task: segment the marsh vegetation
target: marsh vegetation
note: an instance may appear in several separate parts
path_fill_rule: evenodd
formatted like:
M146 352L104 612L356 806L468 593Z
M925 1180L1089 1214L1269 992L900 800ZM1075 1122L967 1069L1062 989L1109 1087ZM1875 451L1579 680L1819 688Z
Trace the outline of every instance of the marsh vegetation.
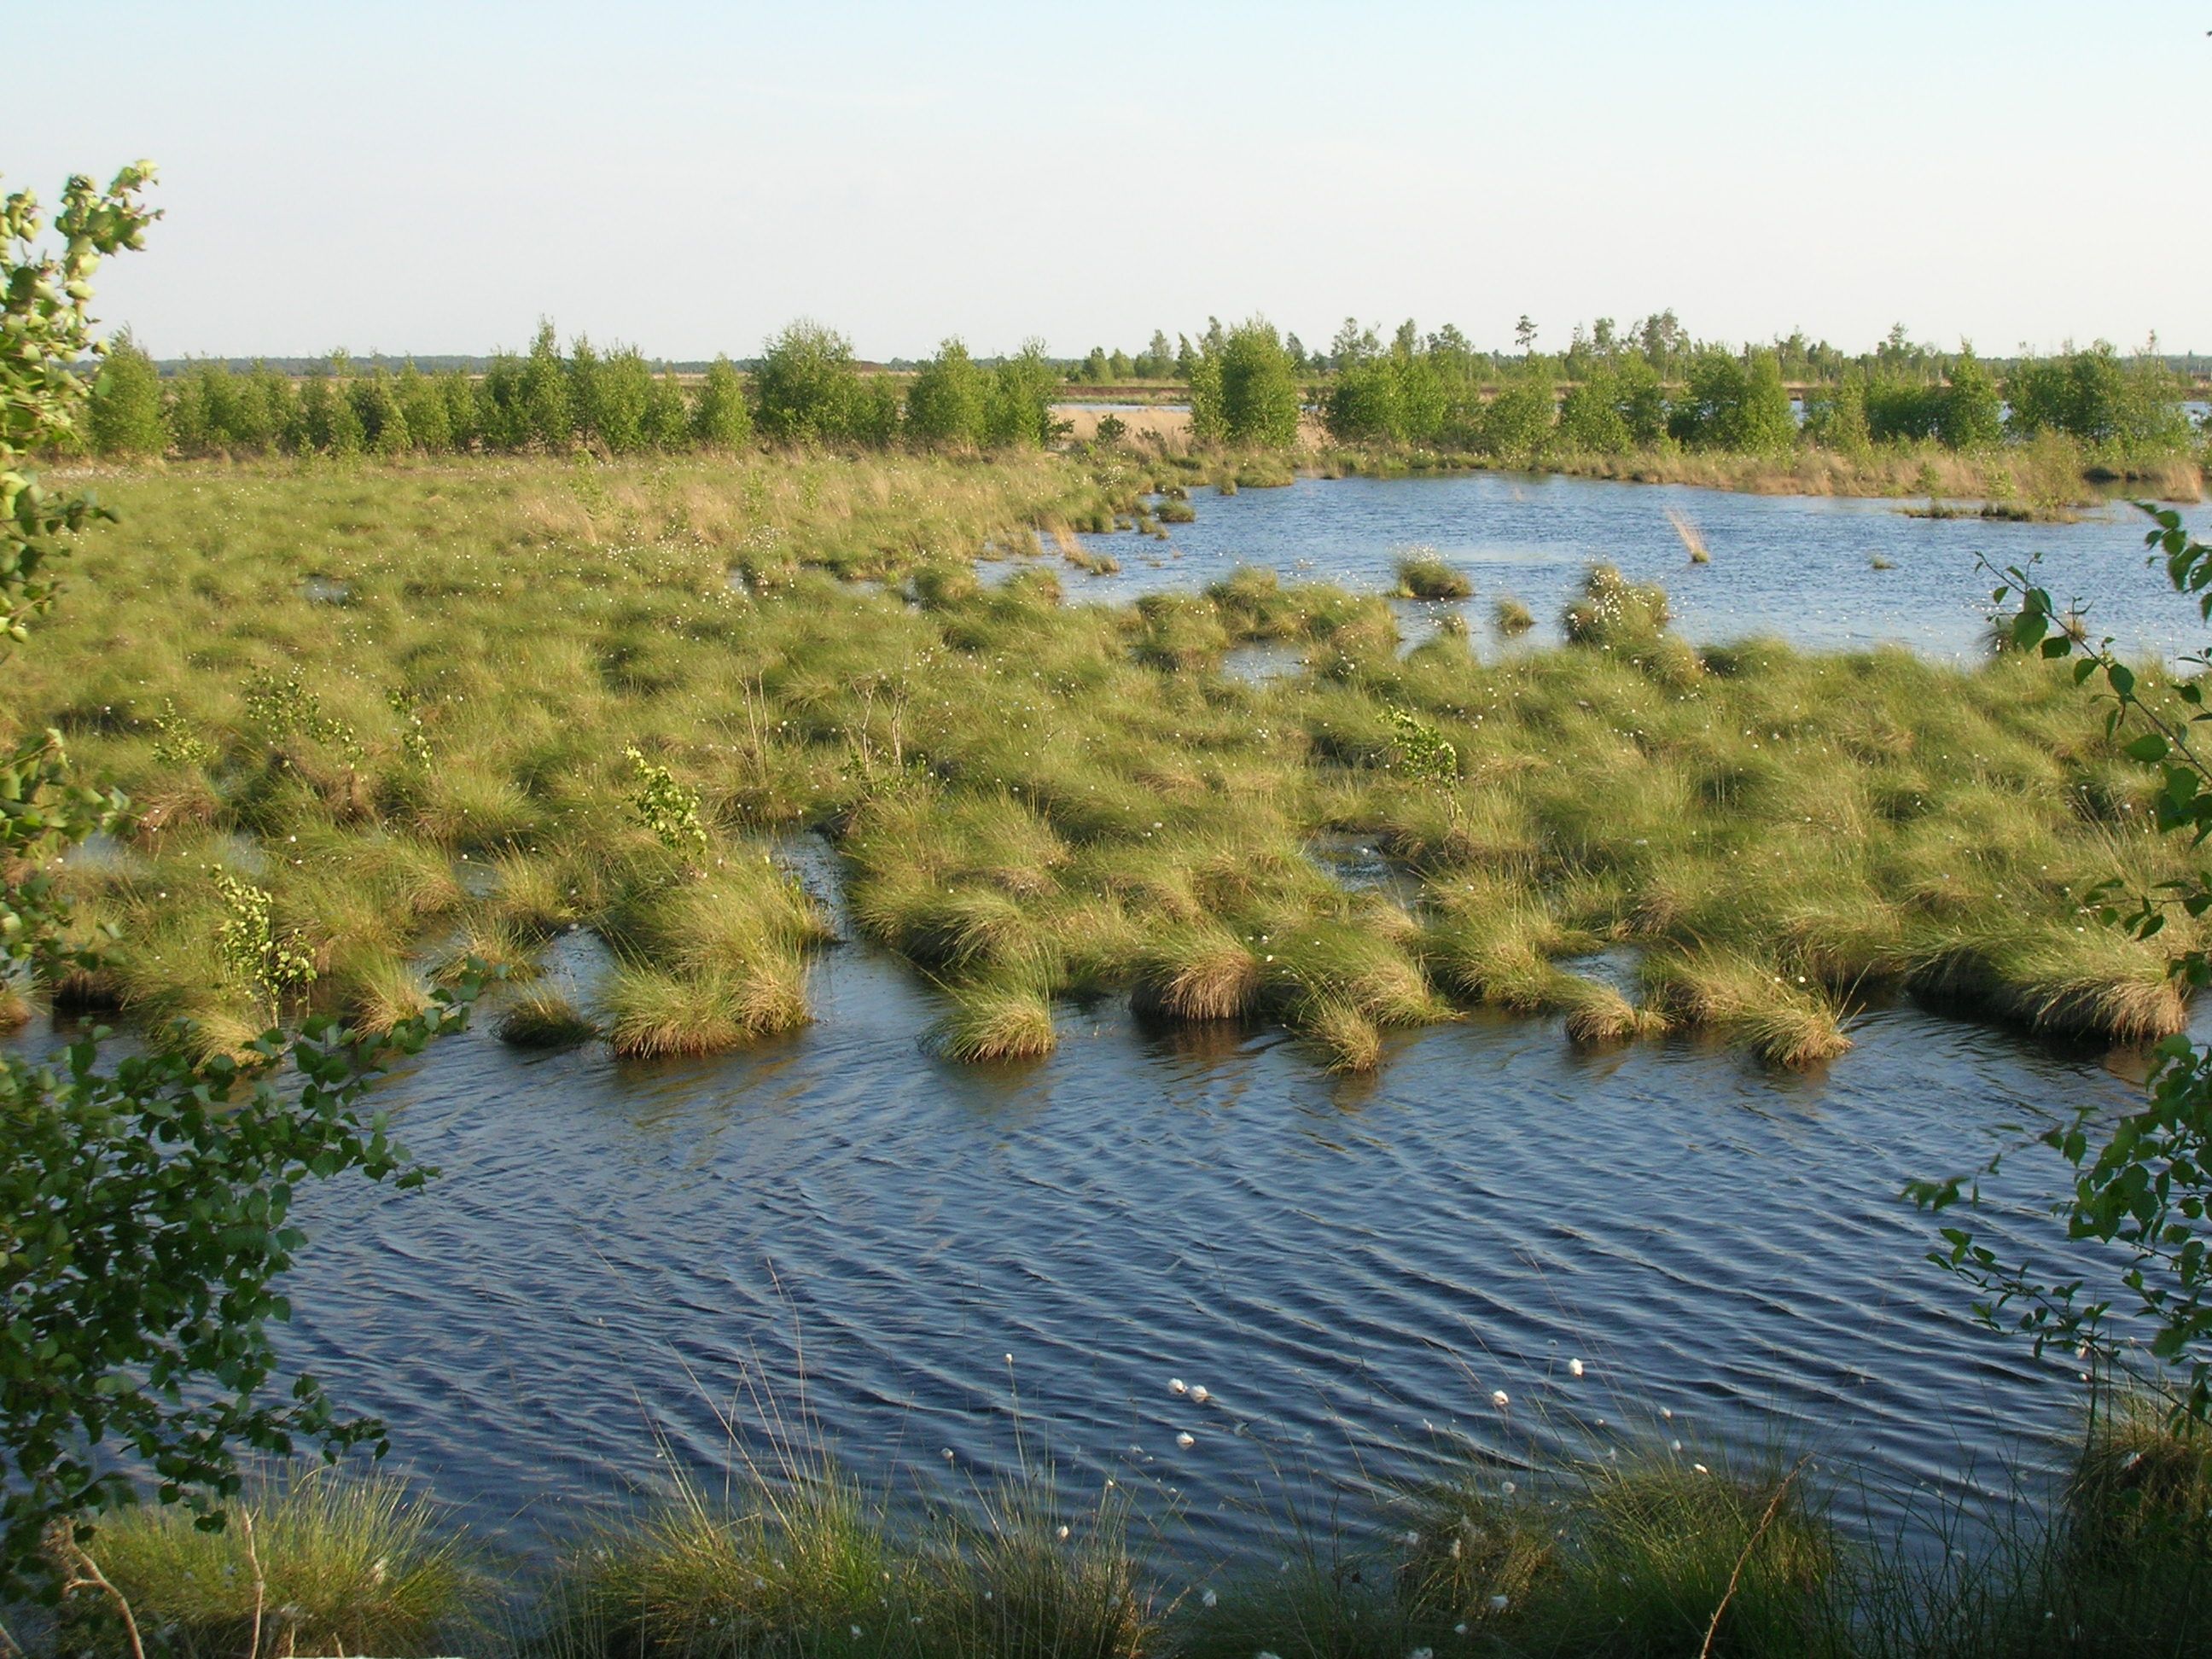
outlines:
M77 579L88 591L21 672L9 736L52 723L137 805L129 838L64 869L87 927L123 924L106 968L13 992L68 1009L121 1009L150 1031L216 1053L243 1045L271 1014L328 1007L374 1026L422 1007L428 985L472 957L521 980L563 929L595 932L619 966L589 1007L565 988L505 1017L516 1042L605 1038L636 1056L728 1048L807 1020L806 957L830 944L824 915L769 851L778 832L820 826L834 838L858 928L944 988L943 1053L977 1060L1037 1057L1054 1047L1056 1010L1123 994L1154 1019L1279 1021L1332 1068L1380 1064L1388 1033L1480 1005L1560 1017L1577 1042L1704 1033L1793 1067L1841 1054L1856 1007L1898 993L2039 1030L2132 1043L2180 1030L2186 1007L2160 948L2096 926L2084 897L2108 873L2154 884L2181 858L2143 826L2155 773L2127 758L2062 672L2017 657L1961 672L1892 650L1815 655L1762 640L1698 649L1668 631L1665 593L1597 567L1564 618L1568 646L1487 664L1449 630L1409 651L1383 599L1240 569L1200 592L1154 593L1129 607L1069 603L1037 538L1073 517L1126 512L1159 477L1036 453L989 464L921 457L468 463L390 470L266 464L118 476L104 486L125 521L88 538ZM1371 844L1402 878L1391 890L1346 886L1312 853L1326 836ZM1255 686L1221 672L1231 648L1256 641L1297 652L1301 672ZM641 767L677 793L676 832L640 796ZM1626 965L1631 995L1577 965L1607 951ZM1010 575L980 585L975 554L1012 556ZM219 943L246 929L251 962ZM1448 580L1414 561L1405 582Z
M1814 1459L1597 1436L1583 1455L1536 1471L1466 1453L1435 1480L1400 1489L1370 1520L1288 1516L1261 1561L1204 1562L1162 1558L1176 1518L1140 1514L1122 1488L1071 1491L1047 1463L927 1503L870 1496L819 1447L776 1440L769 1462L711 1480L680 1470L660 1488L550 1541L537 1565L505 1565L398 1480L303 1469L249 1485L221 1532L200 1531L177 1509L126 1511L101 1524L85 1548L116 1597L72 1597L55 1632L59 1650L93 1656L131 1650L115 1608L126 1605L149 1653L185 1659L251 1659L260 1654L488 1652L572 1659L705 1659L792 1653L1123 1659L1182 1656L1675 1656L1711 1651L1778 1659L2184 1654L2212 1602L2207 1450L2121 1406L2092 1421L2055 1513L2042 1519L2014 1501L1932 1554L1922 1542L1857 1535L1838 1516L1849 1476Z

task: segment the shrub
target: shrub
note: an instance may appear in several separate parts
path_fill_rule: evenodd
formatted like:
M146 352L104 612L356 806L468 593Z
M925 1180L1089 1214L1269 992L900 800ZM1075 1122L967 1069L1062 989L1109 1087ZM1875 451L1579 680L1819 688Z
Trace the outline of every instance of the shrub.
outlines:
M907 390L906 428L909 436L918 443L950 446L979 446L985 441L991 387L988 378L974 362L964 346L957 337L945 340L935 356L922 366Z
M92 451L102 456L157 456L168 447L169 436L162 407L159 376L151 359L126 332L111 343L94 386L88 416L88 435Z
M1210 344L1194 368L1191 383L1193 435L1200 442L1287 449L1297 442L1302 397L1294 368L1274 327L1256 317L1228 331L1217 347Z
M752 377L760 430L771 441L804 443L849 436L858 422L862 392L850 343L843 336L811 320L799 319L768 341Z
M708 370L692 412L692 429L696 441L703 446L734 450L747 446L752 436L752 422L741 379L727 356L718 356Z

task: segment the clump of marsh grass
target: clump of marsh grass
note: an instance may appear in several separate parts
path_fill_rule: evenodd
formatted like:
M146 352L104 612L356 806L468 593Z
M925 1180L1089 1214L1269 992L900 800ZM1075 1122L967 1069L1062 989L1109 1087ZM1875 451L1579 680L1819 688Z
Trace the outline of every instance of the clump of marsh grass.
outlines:
M742 967L679 974L628 963L615 970L604 996L609 1042L617 1054L631 1058L708 1055L742 1047L765 1036L797 1029L811 1020L802 967L795 959L771 957Z
M162 1632L165 1650L184 1659L234 1659L255 1653L369 1653L402 1656L456 1651L455 1638L468 1633L481 1583L431 1505L395 1479L313 1468L250 1482L219 1531L201 1530L184 1505L148 1506L123 1510L101 1522L86 1551L127 1600L141 1630ZM120 1638L98 1644L105 1651L121 1652Z
M1553 1556L1529 1571L1519 1595L1493 1589L1477 1606L1465 1608L1528 1651L1644 1655L1796 1652L1821 1624L1829 1582L1842 1565L1838 1544L1797 1468L1735 1472L1723 1461L1710 1469L1677 1454L1592 1462L1577 1468L1560 1498L1567 1515Z
M1710 550L1700 530L1684 511L1671 507L1666 513L1668 522L1687 553L1691 563L1699 565L1710 563Z
M1401 597L1426 600L1466 599L1473 594L1473 586L1464 574L1432 550L1418 549L1401 556L1396 562L1397 591Z
M1059 1042L1048 994L1036 984L1018 976L946 987L951 1006L933 1028L930 1036L936 1048L949 1059L969 1063L1037 1059L1051 1054Z
M1500 596L1493 604L1493 623L1501 636L1511 638L1524 635L1534 627L1534 617L1526 605L1516 597Z
M1322 1058L1328 1071L1355 1074L1371 1073L1380 1066L1382 1051L1382 1032L1376 1020L1353 1002L1340 996L1324 994L1311 999L1295 1017L1296 1028Z
M1210 921L1170 930L1151 941L1139 956L1132 994L1133 1006L1141 1014L1173 1020L1199 1021L1240 1018L1250 1014L1256 1003L1261 984L1260 961L1243 940L1225 927Z
M456 939L437 956L429 972L434 984L454 985L471 974L489 971L512 983L526 982L541 971L538 956L540 943L500 915L482 909L466 918Z
M596 1025L564 993L550 988L540 988L520 998L501 1011L495 1030L500 1041L523 1048L549 1049L573 1047L592 1040L599 1035Z
M565 1659L623 1656L635 1659L732 1659L753 1654L907 1651L913 1638L908 1608L921 1598L914 1563L898 1558L881 1522L851 1482L826 1466L771 1487L763 1482L743 1504L718 1500L682 1476L665 1504L605 1529L590 1547L568 1561L556 1589L549 1647Z
M981 1498L976 1519L952 1518L925 1559L926 1606L921 1615L932 1648L962 1654L1052 1656L1052 1659L1133 1659L1157 1650L1160 1628L1127 1546L1128 1504L1115 1488L1087 1513L1066 1517L1049 1471L1004 1483Z
M2130 1043L2155 1041L2187 1029L2187 994L2158 950L2117 928L2085 923L1980 936L1960 936L1929 951L1911 981L1916 989L1966 1000L2034 1028Z
M1272 939L1264 950L1260 972L1262 1002L1291 1017L1294 1024L1313 1011L1349 1009L1371 1023L1385 1026L1417 1026L1449 1018L1449 1011L1430 987L1419 965L1390 941L1344 922L1320 921L1301 925Z
M1642 970L1659 1006L1680 1024L1717 1031L1747 1048L1769 1063L1789 1069L1805 1069L1844 1054L1851 1046L1838 1010L1809 985L1783 976L1768 963L1742 954L1704 948L1680 957L1648 956Z
M2069 1549L2081 1565L2100 1569L2128 1565L2131 1559L2151 1553L2194 1559L2205 1571L2203 1595L2212 1602L2212 1430L2171 1421L2158 1401L2143 1393L2124 1389L2109 1392L2091 1426L2065 1489L2063 1509Z
M1616 567L1602 563L1593 566L1586 577L1582 597L1567 606L1562 619L1567 639L1577 644L1616 648L1642 643L1663 632L1671 617L1665 591L1656 586L1630 583Z
M337 975L346 1022L357 1031L379 1036L387 1034L401 1023L426 1012L432 1005L431 989L416 967L397 957L378 953L343 965Z

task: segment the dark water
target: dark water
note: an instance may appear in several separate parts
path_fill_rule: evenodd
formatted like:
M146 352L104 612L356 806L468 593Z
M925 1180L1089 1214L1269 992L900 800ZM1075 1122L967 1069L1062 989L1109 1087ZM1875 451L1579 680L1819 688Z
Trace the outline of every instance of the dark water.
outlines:
M1672 1042L1591 1057L1569 1049L1556 1022L1479 1018L1404 1036L1376 1079L1329 1079L1277 1032L1147 1032L1118 1006L1063 1010L1060 1053L1036 1066L964 1069L933 1060L916 1042L939 1006L924 983L880 954L845 945L818 960L811 1030L715 1061L638 1066L594 1050L525 1057L479 1030L442 1043L384 1096L409 1146L443 1176L417 1195L341 1185L307 1198L313 1243L289 1285L297 1315L283 1346L354 1407L386 1418L401 1458L481 1527L534 1548L594 1504L653 1485L674 1461L713 1474L772 1453L763 1419L810 1420L873 1489L944 1501L1046 1455L1078 1494L1110 1476L1137 1492L1164 1562L1270 1552L1289 1494L1370 1517L1389 1482L1434 1472L1469 1443L1516 1467L1626 1437L1710 1462L1729 1444L1813 1449L1846 1481L1869 1481L1875 1525L1892 1527L1917 1498L1975 1502L2019 1459L2033 1485L2063 1451L2081 1393L2072 1370L1971 1324L1960 1288L1922 1260L1932 1225L1896 1197L1906 1178L1964 1168L1987 1150L1989 1127L2033 1106L2134 1099L2124 1062L1899 1006L1866 1014L1854 1050L1819 1077L1778 1077L1731 1053ZM587 989L599 947L570 935L553 969ZM1322 849L1350 880L1383 879L1351 844ZM2049 1237L2016 1207L1989 1220L1999 1237ZM830 876L826 847L792 848L816 884ZM1211 1390L1205 1405L1170 1389L1176 1377Z
M1469 576L1476 595L1455 605L1407 604L1410 636L1447 608L1464 612L1478 641L1492 641L1492 606L1501 594L1519 598L1538 617L1534 643L1558 639L1558 617L1594 561L1612 562L1635 580L1661 582L1672 598L1678 631L1698 644L1765 635L1820 648L1902 643L1926 654L1959 659L1979 653L1994 584L1977 568L1977 555L2003 568L2042 556L2037 578L2062 605L2081 597L2096 635L2112 635L2128 653L2176 653L2202 649L2206 632L2147 559L2142 536L2149 521L2124 502L2086 511L2080 523L2045 525L1910 518L1899 501L1837 497L1768 496L1555 477L1478 472L1391 479L1303 479L1285 488L1243 490L1231 497L1194 489L1195 522L1170 526L1166 542L1124 534L1083 538L1122 562L1118 575L1068 575L1071 596L1118 599L1162 588L1198 588L1243 562L1273 568L1285 581L1319 579L1370 592L1395 586L1395 561L1413 546L1433 549ZM1711 562L1693 566L1669 513L1681 514L1704 538ZM2192 527L2207 534L2203 513L2191 511Z

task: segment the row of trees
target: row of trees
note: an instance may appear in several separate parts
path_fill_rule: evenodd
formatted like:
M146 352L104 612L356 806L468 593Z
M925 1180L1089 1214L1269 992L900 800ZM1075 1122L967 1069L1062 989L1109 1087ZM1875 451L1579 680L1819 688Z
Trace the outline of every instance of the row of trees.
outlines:
M351 369L341 356L301 380L262 365L241 374L205 361L167 380L135 344L118 343L101 367L87 426L90 448L106 456L180 452L381 453L593 447L610 453L741 446L752 441L1008 448L1049 443L1060 372L1036 342L991 365L951 339L908 380L862 371L843 335L802 320L770 339L747 375L721 356L693 384L653 368L634 348L601 353L580 336L564 356L548 323L526 353L495 356L482 374ZM1939 359L1893 333L1881 349L1811 391L1799 420L1784 351L1692 344L1667 313L1620 335L1606 322L1565 356L1501 361L1449 327L1423 337L1409 320L1389 343L1348 322L1332 345L1333 372L1318 388L1318 412L1337 441L1462 449L1516 459L1551 448L1613 454L1662 444L1761 453L1784 451L1803 440L1838 450L1930 441L1967 451L2051 431L2131 458L2176 453L2193 441L2178 380L2154 356L2121 357L2109 344L2018 362L2003 381L1969 349ZM1132 369L1168 368L1188 383L1194 434L1200 441L1281 447L1295 443L1315 360L1261 319L1183 339L1171 360L1164 333ZM1115 378L1121 364L1096 351L1083 377Z
M1539 362L1508 375L1493 395L1484 392L1491 365L1449 333L1419 340L1407 324L1389 349L1354 355L1324 392L1322 408L1331 434L1340 441L1468 448L1503 456L1523 456L1549 445L1609 454L1671 441L1686 447L1761 453L1784 451L1803 440L1850 452L1879 443L1940 442L1952 449L1977 450L2051 431L2132 457L2175 453L2193 439L2176 380L2151 359L2121 360L2108 344L2020 365L2005 383L1969 350L1949 359L1941 377L1926 378L1897 367L1855 366L1807 398L1801 428L1778 351L1699 347L1675 362L1680 380L1669 380L1642 349L1588 355L1561 399L1549 363Z
M996 447L1041 446L1052 436L1051 404L1060 378L1036 343L987 369L951 340L908 386L888 375L863 374L845 337L802 320L769 340L749 376L720 356L694 385L653 368L635 348L601 353L580 336L563 355L550 323L542 325L528 353L496 355L479 377L460 369L429 375L410 363L395 374L382 365L356 374L341 354L299 380L262 364L239 374L220 362L199 362L167 380L135 343L118 341L101 364L85 428L86 446L100 455L226 453L408 453L592 447L611 453L744 446L757 435L776 442L921 443Z
M1322 381L1391 353L1431 354L1471 365L1492 386L1524 374L1571 384L1639 359L1666 381L1680 382L1695 359L1718 351L1741 356L1766 351L1777 358L1785 382L1800 386L1838 386L1855 380L1940 386L1960 361L1976 358L1970 343L1953 352L1911 338L1900 322L1869 350L1855 353L1797 331L1765 343L1698 340L1669 308L1622 325L1608 316L1576 325L1565 349L1550 353L1536 351L1537 324L1524 315L1515 329L1516 349L1479 349L1451 324L1424 337L1409 320L1387 342L1376 328L1347 317L1326 350L1308 353L1293 332L1281 340L1296 371L1309 381ZM1085 358L1067 364L1067 380L1073 385L1109 385L1136 378L1189 381L1195 363L1208 351L1219 351L1227 332L1218 319L1212 319L1196 344L1182 336L1171 349L1166 333L1156 331L1147 350L1136 356L1095 346ZM2104 341L2080 353L2070 346L2056 358L2039 357L2024 349L2019 356L1993 364L1997 373L2008 376L2094 356L2120 369L2172 384L2172 361L2161 356L2154 336L2135 357L2124 356Z

